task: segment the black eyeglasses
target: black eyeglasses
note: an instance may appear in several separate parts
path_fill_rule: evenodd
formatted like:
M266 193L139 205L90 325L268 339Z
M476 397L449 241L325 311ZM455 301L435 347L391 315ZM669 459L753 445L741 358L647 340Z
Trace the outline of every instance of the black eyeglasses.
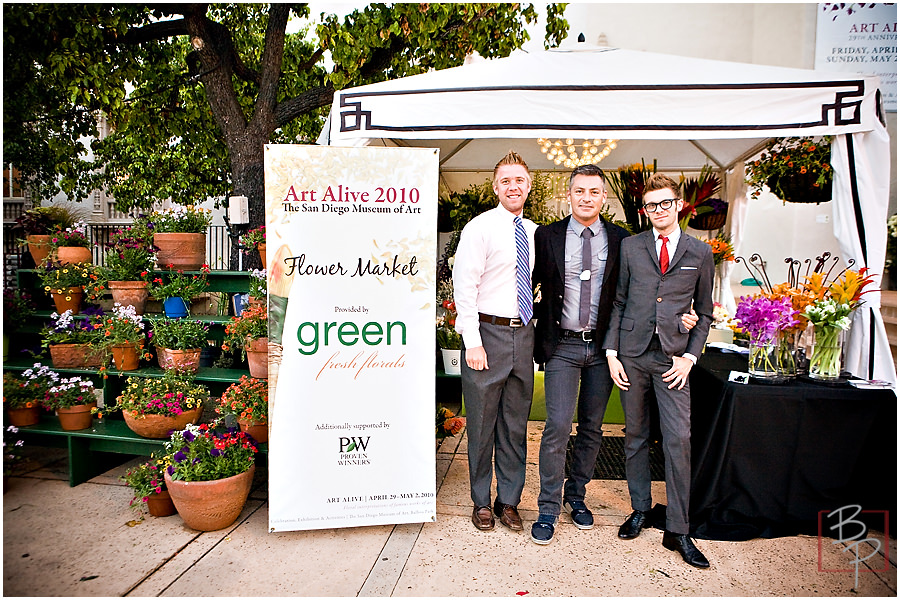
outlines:
M658 209L667 210L678 200L674 199L667 199L657 202L651 203L647 203L643 205L644 210L648 213L655 213Z

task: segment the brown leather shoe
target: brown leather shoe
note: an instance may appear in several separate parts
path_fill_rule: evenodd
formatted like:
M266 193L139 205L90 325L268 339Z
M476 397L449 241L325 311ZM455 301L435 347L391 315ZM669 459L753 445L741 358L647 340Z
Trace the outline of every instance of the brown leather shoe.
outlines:
M524 530L522 521L515 506L495 502L494 507L494 514L499 518L501 523L514 531L520 531Z
M493 529L495 525L494 517L489 506L476 507L473 509L472 517L472 521L476 528L484 531L488 531Z

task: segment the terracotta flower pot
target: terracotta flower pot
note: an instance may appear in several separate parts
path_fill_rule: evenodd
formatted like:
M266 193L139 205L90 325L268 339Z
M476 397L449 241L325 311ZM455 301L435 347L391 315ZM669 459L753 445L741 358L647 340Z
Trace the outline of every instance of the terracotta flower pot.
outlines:
M72 310L74 315L80 313L80 308L84 295L83 288L79 286L68 288L61 293L51 292L51 296L54 302L57 311L60 315L67 310Z
M257 247L261 260L263 269L267 269L266 254L266 243L260 243Z
M206 261L206 233L154 233L154 243L159 249L157 256L157 264L159 269L168 269L170 264L174 270L194 271L199 270Z
M200 356L202 348L183 350L175 350L156 347L159 366L164 369L179 368L189 368L195 372L199 369Z
M29 235L25 237L28 243L28 249L37 267L46 259L50 252L50 240L51 236L49 235Z
M166 485L178 512L187 526L200 531L215 531L229 526L237 520L245 504L251 488L256 465L252 465L247 471L229 478L210 481L195 482L173 481L167 471L165 475Z
M53 368L84 368L99 367L102 362L102 353L101 351L86 344L53 344L49 346Z
M258 379L268 379L268 337L252 340L247 340L245 348L247 353L249 369L251 376Z
M151 494L147 499L147 506L150 516L165 517L174 515L177 511L169 493L166 489L161 492Z
M141 416L136 416L129 410L123 410L123 416L127 426L139 436L152 439L167 439L172 431L181 430L188 424L195 424L199 419L202 412L201 408L185 411L180 415L173 417L161 415L149 414Z
M92 263L93 259L91 249L83 247L75 246L70 247L66 246L57 248L57 257L60 263L66 264L83 263Z
M134 306L136 314L143 315L149 295L147 282L143 281L109 281L108 286L112 294L113 301L117 302L123 306Z
M140 355L138 347L134 344L120 344L111 347L113 361L116 369L120 371L131 371L139 368Z
M96 407L96 402L88 404L78 405L67 408L59 408L56 412L62 429L68 431L73 431L86 429L91 427L93 419L91 409Z
M241 431L249 435L258 443L268 443L268 426L267 422L249 421L237 419Z
M7 414L9 418L9 424L18 427L23 427L37 424L40 419L40 406L36 400L31 408L7 408Z

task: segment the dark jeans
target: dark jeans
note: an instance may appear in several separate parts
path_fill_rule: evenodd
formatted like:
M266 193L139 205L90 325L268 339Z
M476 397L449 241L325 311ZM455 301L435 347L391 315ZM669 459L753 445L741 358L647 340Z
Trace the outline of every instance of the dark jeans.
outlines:
M602 441L602 424L613 383L610 376L607 362L599 341L585 342L579 339L562 339L545 366L545 391L547 419L540 446L539 465L541 489L538 501L539 513L558 516L561 510L566 451L577 400L578 420L570 475L565 485L565 501L583 501L586 485L592 477Z

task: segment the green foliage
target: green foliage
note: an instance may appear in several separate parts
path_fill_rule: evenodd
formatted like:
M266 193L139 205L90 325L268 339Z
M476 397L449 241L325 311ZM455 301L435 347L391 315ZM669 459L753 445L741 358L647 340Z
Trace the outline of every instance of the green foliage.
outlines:
M74 217L66 208L58 206L44 207L39 206L26 211L16 219L16 223L12 229L13 233L21 236L36 235L48 235L55 231L69 227L74 223Z
M460 231L474 217L498 206L500 200L493 189L493 179L489 178L480 184L472 184L461 193L449 192L443 193L439 199L439 203L445 208L449 206L449 213L453 231ZM540 225L551 223L557 219L550 209L547 203L552 197L552 183L549 176L539 172L532 172L532 187L524 208L524 216Z
M201 348L205 347L209 332L209 326L200 321L184 318L180 319L160 318L151 320L152 328L152 342L156 347L174 350L185 350Z
M632 233L637 233L647 230L651 227L649 220L643 212L643 192L646 181L657 169L657 163L655 158L651 167L646 165L644 161L631 165L624 165L615 170L605 171L606 180L611 192L618 198L623 208L628 231Z
M151 460L131 468L119 479L132 489L134 495L129 504L133 509L141 511L151 494L160 493L166 489L166 484L163 476L165 465L162 460L151 457Z
M189 425L182 431L173 432L169 441L165 442L167 472L172 479L189 482L196 481L209 481L227 478L244 472L253 466L257 449L251 438L244 433L214 422L209 425Z
M180 415L184 412L202 407L210 396L208 389L201 384L195 383L193 373L169 368L161 378L129 377L121 395L117 397L115 405L96 411L101 414L117 411L128 411L136 418L151 414L173 417Z

